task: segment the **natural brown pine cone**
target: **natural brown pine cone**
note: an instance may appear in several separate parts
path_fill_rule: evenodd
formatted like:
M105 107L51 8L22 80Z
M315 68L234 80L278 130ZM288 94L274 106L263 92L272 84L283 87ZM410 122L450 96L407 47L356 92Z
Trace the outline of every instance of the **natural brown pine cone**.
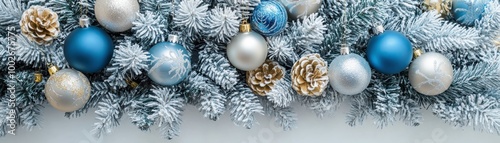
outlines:
M277 62L270 61L268 60L255 70L249 71L246 74L246 79L247 83L254 92L259 95L264 96L270 91L271 91L277 81L278 81L284 77L284 72L285 72L284 68L280 66Z
M20 25L22 34L32 41L33 41L40 45L49 44L51 43L53 39L57 37L60 31L59 23L58 19L58 15L50 9L44 7L38 6L32 6L23 13L21 20L19 23Z
M303 95L314 96L320 96L327 86L329 80L327 75L328 71L328 67L326 62L321 58L319 54L308 54L299 59L293 66L291 71L292 85L293 89L297 91L299 94Z
M424 0L423 5L426 11L430 11L435 10L444 17L450 14L451 10L451 0Z

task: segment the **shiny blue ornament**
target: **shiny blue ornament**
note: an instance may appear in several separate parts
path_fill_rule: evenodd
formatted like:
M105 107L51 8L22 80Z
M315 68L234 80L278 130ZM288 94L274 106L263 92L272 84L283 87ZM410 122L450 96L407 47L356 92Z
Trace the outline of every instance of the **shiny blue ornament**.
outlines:
M278 34L284 30L287 22L288 18L287 12L285 8L280 2L273 0L269 0L267 1L262 1L259 5L254 8L253 14L251 18L251 22L252 29L261 34L265 36L273 36Z
M481 20L482 16L485 10L485 6L492 0L454 0L452 3L452 11L451 11L455 20L459 23L468 26L473 26L475 23L475 21Z
M371 38L368 44L367 51L367 57L370 64L373 68L382 73L387 74L396 74L406 69L410 62L412 58L413 54L411 42L401 33L394 31L389 31L389 30L382 33Z
M181 45L176 43L177 36L169 35L169 42L162 42L155 45L149 50L150 56L150 61L149 66L148 77L156 83L164 86L168 86L175 85L179 83L185 79L189 74L191 70L191 58L189 52Z
M103 69L110 61L112 57L113 53L114 46L111 37L103 30L99 28L94 26L83 28L79 28L70 33L70 34L66 39L64 43L64 53L66 60L72 68L85 73L94 73L99 71Z

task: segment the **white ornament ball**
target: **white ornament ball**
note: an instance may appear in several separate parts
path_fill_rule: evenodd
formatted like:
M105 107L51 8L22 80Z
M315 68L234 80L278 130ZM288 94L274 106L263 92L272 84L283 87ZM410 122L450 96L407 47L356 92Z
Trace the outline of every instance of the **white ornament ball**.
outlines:
M413 61L410 67L408 75L411 84L414 89L418 92L422 94L431 96L440 94L447 90L450 86L453 80L453 68L449 59L441 54L433 52L429 52L422 55Z
M136 18L136 15L139 11L139 4L137 0L96 0L95 5L95 15L99 23L104 27L110 31L115 32L121 32L129 30L133 26L132 23Z
M318 11L321 6L321 1L323 0L280 0L287 10L289 18L293 20L308 16L309 15Z
M47 99L51 106L60 111L67 112L71 112L77 110L81 108L86 104L90 97L91 87L89 82L86 76L80 72L76 70L70 69L63 69L50 76L46 83L44 91Z
M268 49L266 40L259 34L250 30L249 32L241 32L236 35L227 46L227 54L228 58L232 65L241 70L246 71L250 71L255 69L262 65L265 61L267 57Z
M365 59L360 56L356 54L350 54L346 55L342 55L336 58L330 63L328 72L329 82L333 89L342 94L347 95L353 95L358 94L365 90L368 86L370 82L371 78L371 69L368 63Z

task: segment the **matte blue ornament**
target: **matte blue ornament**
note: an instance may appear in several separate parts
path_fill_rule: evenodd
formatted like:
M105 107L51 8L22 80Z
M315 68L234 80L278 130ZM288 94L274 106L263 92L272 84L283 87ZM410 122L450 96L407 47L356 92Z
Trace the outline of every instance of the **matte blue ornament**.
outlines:
M412 47L411 43L408 38L401 33L394 31L389 31L389 30L375 36L371 38L368 44L367 53L367 57L370 64L373 68L382 73L387 74L396 74L406 69L410 62L412 58L413 54Z
M185 79L189 74L191 70L191 58L188 50L181 45L177 44L178 38L176 35L169 35L168 42L162 42L155 45L149 50L150 56L150 61L149 66L148 77L156 83L161 85L168 86L175 85L179 83Z
M285 8L280 2L273 0L269 0L267 1L262 1L259 5L254 8L253 14L251 18L251 22L252 29L261 34L265 36L273 36L278 34L284 30L287 22L288 18L287 12Z
M485 10L485 6L492 0L454 0L452 3L452 11L451 11L455 20L459 23L468 26L473 26L477 20L481 20L483 14Z
M103 30L97 27L93 26L88 26L90 23L88 17L81 17L80 22L82 28L78 28L69 34L64 43L64 53L66 60L72 68L85 73L94 73L99 71L103 69L110 61L112 57L113 53L114 46L111 37Z

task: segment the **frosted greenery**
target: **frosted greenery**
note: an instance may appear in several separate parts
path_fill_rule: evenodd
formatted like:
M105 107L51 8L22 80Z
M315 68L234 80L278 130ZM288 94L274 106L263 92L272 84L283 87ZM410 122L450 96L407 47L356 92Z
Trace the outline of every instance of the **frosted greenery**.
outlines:
M482 19L476 22L475 26L469 27L458 24L449 16L442 19L437 12L421 10L421 0L324 0L319 11L304 18L288 22L285 30L277 36L266 37L269 47L268 59L277 62L286 69L285 78L279 80L267 96L263 97L253 93L245 81L245 72L238 70L229 63L226 54L226 46L233 36L237 34L240 21L251 16L252 10L261 0L141 0L139 12L131 30L120 33L109 32L115 44L113 59L103 71L86 75L92 83L92 93L88 103L80 110L60 114L69 118L76 118L95 109L96 122L92 125L94 135L100 137L113 131L122 118L130 118L135 126L142 131L159 130L164 138L171 139L181 134L182 114L186 106L195 106L203 118L216 121L224 114L228 114L235 125L250 129L258 124L254 118L258 115L266 115L274 118L277 125L281 125L284 130L291 130L295 128L299 119L290 105L297 103L313 112L320 118L328 119L328 115L345 116L347 125L360 125L368 118L373 118L375 125L381 128L389 126L395 122L402 122L410 126L425 124L421 111L427 109L432 110L435 115L451 125L460 127L471 126L476 130L500 134L500 57L498 51L500 47L500 2L493 0L486 6ZM62 68L69 68L63 54L63 45L65 38L78 26L78 18L83 14L89 15L94 26L102 27L95 19L93 8L95 0L1 0L0 5L0 87L0 136L5 136L8 130L6 117L10 109L8 105L8 83L12 82L7 73L8 49L15 50L16 62L16 107L12 108L18 112L15 118L19 125L28 129L40 127L42 114L41 109L48 105L43 92L45 82L49 76L46 70L46 63L52 63ZM454 70L454 79L452 85L445 93L433 97L421 95L413 90L408 79L407 70L395 75L385 75L374 71L370 84L366 90L359 95L349 96L340 95L329 86L321 96L313 97L300 96L291 87L290 70L292 66L304 53L319 53L327 62L338 56L343 35L352 52L364 56L368 41L373 35L370 31L377 23L389 30L399 31L409 38L413 45L426 51L434 51L443 54L451 60ZM158 86L147 78L149 56L147 51L156 43L165 41L168 34L176 34L180 36L182 45L191 52L193 69L187 79L178 85L169 87ZM40 5L50 8L59 15L61 34L51 45L40 46L30 41L20 34L19 20L24 10L35 5ZM41 71L44 77L41 83L33 83L33 76L36 71ZM347 113L335 112L340 104L347 104L352 109ZM129 84L133 82L138 84L134 89Z

